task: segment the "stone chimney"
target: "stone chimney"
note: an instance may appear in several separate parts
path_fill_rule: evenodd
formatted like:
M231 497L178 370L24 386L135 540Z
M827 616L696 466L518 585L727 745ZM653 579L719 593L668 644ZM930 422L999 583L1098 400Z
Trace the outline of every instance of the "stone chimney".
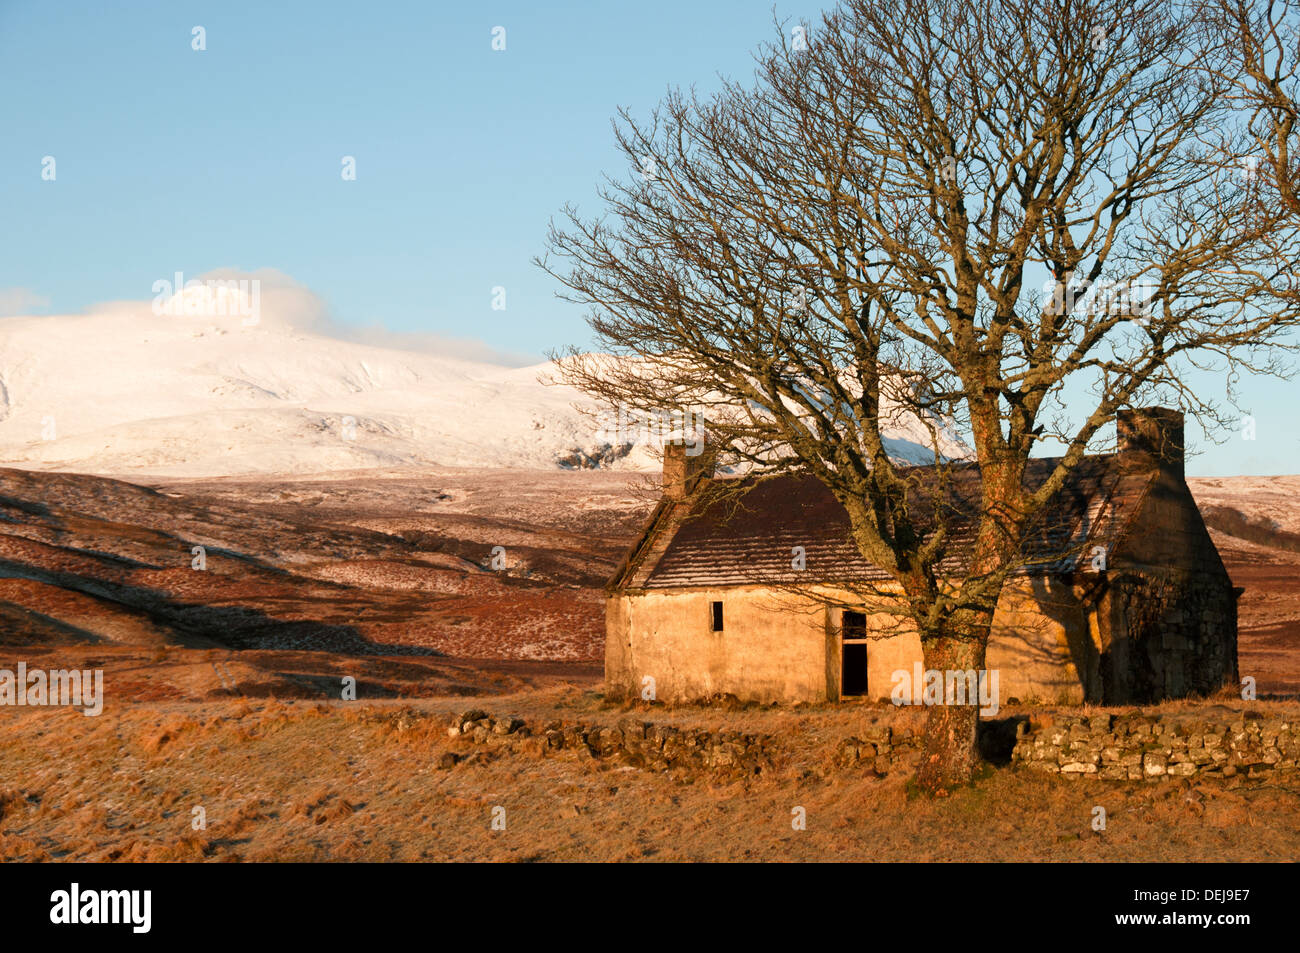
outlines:
M684 499L702 478L711 478L713 474L715 457L702 434L693 434L688 436L673 435L665 439L663 447L663 492L666 497L677 500Z
M1184 418L1182 412L1174 409L1155 407L1138 409L1120 410L1117 415L1117 450L1122 464L1127 468L1146 470L1155 469L1180 480L1184 480Z

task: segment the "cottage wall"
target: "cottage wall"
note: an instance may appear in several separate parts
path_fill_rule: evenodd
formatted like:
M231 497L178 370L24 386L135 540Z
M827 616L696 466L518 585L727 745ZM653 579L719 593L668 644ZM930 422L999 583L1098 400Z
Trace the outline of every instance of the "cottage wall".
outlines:
M1093 595L1094 583L1075 584L1049 577L1031 579L1016 576L1005 585L992 623L985 667L998 672L1002 701L1013 698L1026 702L1073 704L1100 700L1098 628Z
M828 699L828 635L825 608L814 601L759 587L731 587L714 590L667 590L615 595L607 602L606 680L608 693L617 697L642 697L647 677L653 679L654 697L664 701L694 700L722 692L761 702ZM711 602L723 601L723 632L711 632Z
M1102 640L1106 704L1139 703L1194 693L1211 693L1238 680L1236 596L1228 574L1189 492L1181 480L1163 479L1153 485L1129 533L1111 560L1117 569L1112 578L1110 625Z
M607 604L606 687L611 697L641 697L647 676L654 679L655 699L668 702L693 700L720 693L758 702L834 701L840 699L841 674L840 609L827 605L827 600L853 601L848 594L823 590L814 596L754 586L621 592L610 597ZM985 668L998 670L1000 699L1072 703L1099 696L1099 623L1085 610L1079 592L1070 586L1047 592L1040 581L1012 580L1005 589L995 616ZM868 616L868 698L889 698L897 671L911 672L922 659L920 639L911 625L884 614ZM711 602L723 601L724 630L711 632Z

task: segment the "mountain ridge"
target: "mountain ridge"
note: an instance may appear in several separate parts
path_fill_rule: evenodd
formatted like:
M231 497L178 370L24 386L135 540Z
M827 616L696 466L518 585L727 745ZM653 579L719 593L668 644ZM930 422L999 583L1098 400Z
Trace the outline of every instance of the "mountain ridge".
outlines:
M0 319L0 466L138 477L196 477L421 467L658 469L658 434L652 426L633 433L607 433L589 413L594 404L571 386L541 382L552 366L509 367L424 352L358 343L263 319L251 325L239 318L156 314L141 306L119 306L88 314ZM924 429L914 421L902 423L890 437L899 458L917 462L926 454Z

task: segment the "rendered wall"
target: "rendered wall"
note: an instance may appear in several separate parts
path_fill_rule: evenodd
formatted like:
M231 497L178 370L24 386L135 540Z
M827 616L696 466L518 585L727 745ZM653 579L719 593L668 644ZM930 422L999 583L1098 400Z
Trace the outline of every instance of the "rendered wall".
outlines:
M839 609L826 606L825 597L837 597L852 604L847 593L823 593L821 599L758 587L737 587L712 590L671 590L616 594L607 601L606 690L611 697L641 697L647 676L653 678L655 698L667 702L694 700L721 693L759 702L829 701L839 699L841 679ZM1078 702L1098 691L1099 651L1091 622L1074 589L1048 591L1043 584L1014 579L1005 589L994 619L985 668L998 670L1000 699L1053 702ZM868 616L868 632L876 633L868 644L868 698L890 698L897 670L911 673L922 658L919 639L911 625L901 625L884 613ZM724 632L710 632L710 603L716 599L724 603Z
M641 697L646 676L654 679L655 698L664 701L694 700L722 692L755 701L816 701L828 699L827 609L814 601L756 587L709 590L652 591L609 598L607 606L606 672L607 693L616 697ZM711 632L710 603L717 600L724 603L724 631Z

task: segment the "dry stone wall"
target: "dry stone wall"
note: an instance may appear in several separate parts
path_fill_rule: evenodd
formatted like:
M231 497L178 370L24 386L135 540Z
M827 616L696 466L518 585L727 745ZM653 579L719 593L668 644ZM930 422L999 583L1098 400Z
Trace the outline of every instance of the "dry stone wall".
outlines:
M1025 716L985 725L982 752L993 761L1005 761L1008 747L1012 766L1073 778L1088 777L1105 780L1155 780L1166 777L1206 776L1260 778L1278 771L1295 770L1300 759L1300 723L1284 717L1247 712L1200 716L1189 714L1112 714ZM919 756L920 738L918 732L879 724L839 743L838 761L844 765L867 764L879 775L897 767L914 765Z
M1244 712L1145 714L1140 713L1044 714L1009 718L981 725L981 753L993 762L1074 779L1148 781L1197 775L1254 779L1295 770L1300 759L1300 720L1248 710ZM447 769L469 758L467 746L517 750L540 758L565 753L657 771L691 775L708 772L725 778L754 777L799 752L800 738L668 725L625 716L612 726L554 721L531 726L515 716L494 717L478 709L452 715L447 736L467 747L443 753L438 766ZM921 729L915 725L892 724L887 708L869 723L835 742L831 761L837 769L869 770L879 776L914 769L921 755Z
M729 731L713 731L659 724L625 717L612 726L551 721L539 726L530 726L516 717L495 718L480 709L453 715L447 733L450 738L466 740L476 744L505 743L539 756L567 751L595 759L611 759L637 767L663 772L679 769L690 771L709 771L732 777L753 776L772 766L773 740L768 736ZM442 767L449 767L461 760L455 751L443 756Z
M1295 770L1300 752L1300 726L1284 718L1249 711L1206 718L1188 714L1151 716L1138 714L1057 717L1052 723L1036 725L1029 718L1019 724L1011 762L1031 769L1074 777L1089 776L1102 779L1133 780L1199 775L1258 778L1279 770Z

